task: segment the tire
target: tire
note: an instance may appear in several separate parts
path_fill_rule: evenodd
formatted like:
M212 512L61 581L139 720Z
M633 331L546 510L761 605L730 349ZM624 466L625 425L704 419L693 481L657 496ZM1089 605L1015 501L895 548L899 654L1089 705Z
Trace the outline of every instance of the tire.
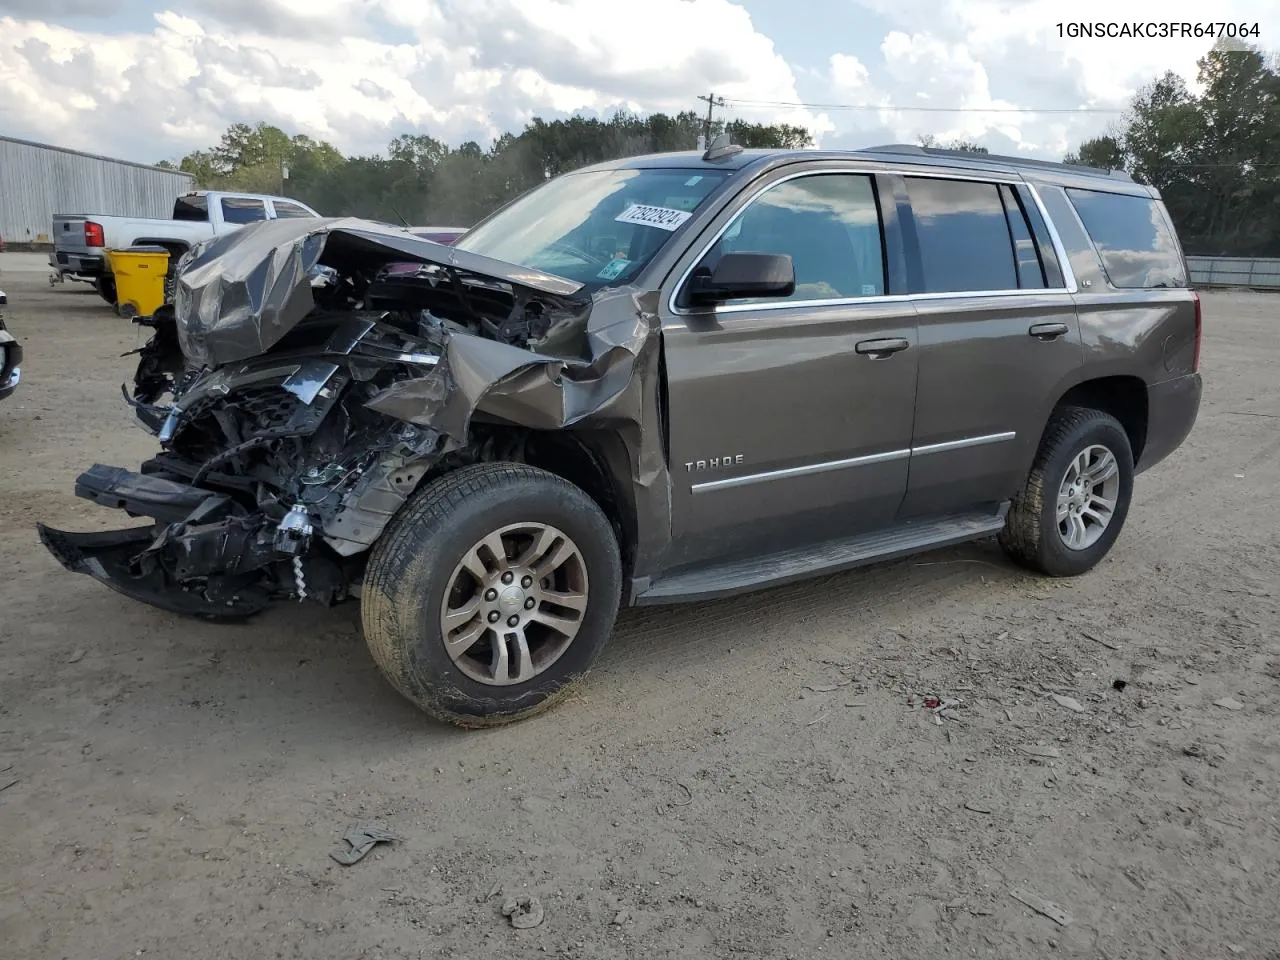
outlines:
M1134 477L1132 448L1125 430L1113 416L1099 410L1065 406L1055 411L1047 426L1024 488L1015 497L998 540L1005 552L1018 564L1050 577L1072 577L1088 572L1107 555L1124 525L1131 501ZM1098 492L1115 502L1104 527L1093 519L1107 512L1083 489L1074 503L1068 503L1069 513L1087 505L1079 518L1084 533L1074 547L1069 544L1059 524L1059 496L1078 458L1099 448L1107 450L1115 460L1115 478L1097 483ZM1106 462L1099 454L1089 461L1100 466ZM1068 530L1075 526L1069 516L1065 522Z
M497 726L533 717L568 697L589 671L612 632L620 601L622 574L619 548L612 525L597 504L579 488L548 472L513 462L463 467L435 481L413 496L373 547L361 591L361 613L366 642L377 665L393 687L430 716L464 728ZM486 567L498 567L494 551L472 554L487 537L514 526L532 526L563 536L577 550L545 580L527 576L530 569L510 560L511 569L526 573L508 586L492 581L502 592L492 605L476 577L463 573L462 559L478 556ZM446 597L451 608L484 603L469 628L481 630L470 653L458 657L446 651L444 617ZM551 606L575 621L576 633L557 655L562 638L536 618L547 610L545 599L537 599L530 614L526 605L535 598L576 596L582 611ZM518 635L501 631L507 637L525 637L523 649L517 639L500 640L487 620L504 603L502 616L523 617ZM550 661L530 678L519 682L518 664L533 665L538 656ZM508 653L501 684L477 674L497 673L499 645ZM508 533L509 553L523 553L522 532ZM556 539L546 555L553 560L562 555L562 540ZM526 580L533 583L520 599L510 594ZM468 632L457 626L449 634Z
M113 277L107 276L100 276L94 283L94 287L102 299L113 306L116 306L117 300L117 294L116 285Z

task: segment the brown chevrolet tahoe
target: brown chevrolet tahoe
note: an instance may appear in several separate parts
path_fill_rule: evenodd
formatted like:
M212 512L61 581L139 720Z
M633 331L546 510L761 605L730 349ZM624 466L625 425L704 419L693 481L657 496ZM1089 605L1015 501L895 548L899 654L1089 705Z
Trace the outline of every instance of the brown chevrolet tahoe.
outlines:
M1043 162L893 146L845 152L747 151L719 140L705 153L645 156L594 166L545 182L443 247L396 228L356 219L275 220L201 243L179 264L174 302L157 312L127 399L160 448L136 470L95 464L77 479L76 493L142 521L116 532L71 533L40 525L42 541L64 566L162 609L208 618L248 618L276 600L359 601L370 652L392 685L429 714L468 727L526 718L560 701L596 661L621 605L702 601L993 535L1014 561L1050 577L1083 575L1106 557L1127 519L1135 474L1158 464L1185 440L1199 412L1201 312L1177 238L1159 194L1121 174Z

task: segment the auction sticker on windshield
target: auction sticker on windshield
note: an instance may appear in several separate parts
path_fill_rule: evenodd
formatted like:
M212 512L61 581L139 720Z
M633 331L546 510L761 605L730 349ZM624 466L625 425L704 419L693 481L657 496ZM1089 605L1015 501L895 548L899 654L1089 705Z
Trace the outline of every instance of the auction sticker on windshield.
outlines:
M692 216L689 212L658 206L633 204L615 218L615 222L629 223L652 226L669 231L674 231Z
M615 258L606 265L596 276L601 279L610 280L615 279L622 274L630 263L628 259Z

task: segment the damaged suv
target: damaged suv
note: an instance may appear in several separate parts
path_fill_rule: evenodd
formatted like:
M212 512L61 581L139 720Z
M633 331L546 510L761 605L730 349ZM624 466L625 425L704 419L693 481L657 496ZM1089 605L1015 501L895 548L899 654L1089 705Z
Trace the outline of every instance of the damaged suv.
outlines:
M850 152L748 151L718 141L705 153L636 157L564 174L516 200L445 248L398 229L352 219L275 220L247 227L194 249L179 266L174 302L157 313L127 400L160 447L138 470L97 465L78 477L76 494L145 521L114 533L68 533L40 525L41 540L64 566L168 611L213 618L244 618L283 598L331 604L358 596L369 650L392 685L429 714L468 727L526 718L564 698L596 659L622 605L704 600L994 535L1015 561L1049 576L1081 575L1107 555L1127 517L1135 474L1166 458L1190 433L1200 404L1200 305L1159 193L1122 175L1064 165L896 146Z

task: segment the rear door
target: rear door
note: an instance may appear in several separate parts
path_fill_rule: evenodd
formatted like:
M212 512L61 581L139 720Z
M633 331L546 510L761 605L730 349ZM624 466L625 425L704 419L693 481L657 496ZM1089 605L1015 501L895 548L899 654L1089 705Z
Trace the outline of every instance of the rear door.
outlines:
M905 494L918 352L913 308L905 294L902 247L893 200L884 205L876 176L847 169L815 167L801 174L778 175L763 190L753 187L731 205L676 269L682 285L694 268L711 268L726 251L785 253L793 258L798 288L792 297L735 301L713 307L689 307L681 298L681 286L664 303L663 332L668 391L669 453L672 474L674 566L817 543L891 523Z
M1077 378L1083 355L1069 269L1064 263L1033 190L1016 178L983 177L973 180L924 172L894 181L909 207L906 241L919 327L919 379L908 488L901 512L903 517L951 513L1008 498L1021 486L1042 433L1045 398L1059 396Z

